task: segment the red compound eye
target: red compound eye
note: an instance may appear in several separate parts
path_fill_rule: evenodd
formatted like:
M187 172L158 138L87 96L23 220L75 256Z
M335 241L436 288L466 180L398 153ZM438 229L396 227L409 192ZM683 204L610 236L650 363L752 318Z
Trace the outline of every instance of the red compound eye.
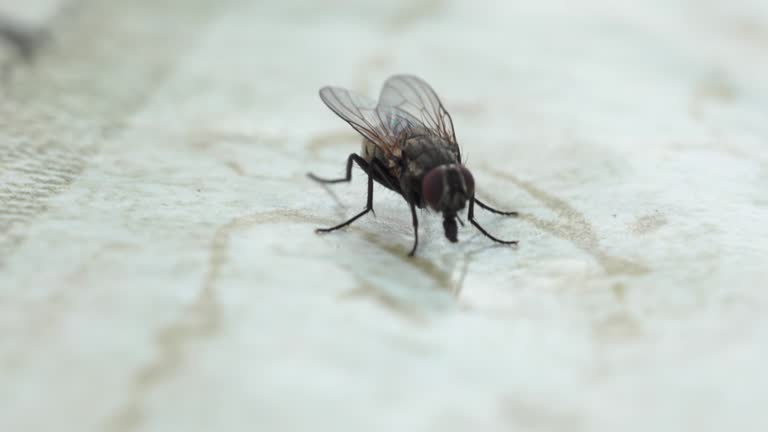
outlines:
M437 167L430 170L422 180L422 196L429 206L435 210L440 210L439 207L443 195L445 182L444 179L445 173L443 167Z
M466 186L467 198L468 198L474 195L474 179L470 171L462 165L460 168Z

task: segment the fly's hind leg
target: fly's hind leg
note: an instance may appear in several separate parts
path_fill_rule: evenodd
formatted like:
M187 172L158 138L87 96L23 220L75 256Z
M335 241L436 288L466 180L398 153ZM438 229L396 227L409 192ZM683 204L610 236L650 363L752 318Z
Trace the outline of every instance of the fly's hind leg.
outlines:
M352 161L356 162L368 173L367 196L366 208L361 212L348 220L335 226L328 228L319 228L315 230L318 233L327 233L344 227L349 225L356 220L369 212L373 211L373 177L368 170L369 167L366 161L355 154L351 154L348 160L347 169L347 175L346 179L332 180L328 181L320 180L317 181L328 183L334 183L342 181L348 181L351 177L351 171Z
M519 215L518 212L514 211L509 211L509 212L496 209L486 204L479 200L480 199L475 198L474 201L482 208L493 213L499 214L500 215L516 217Z
M354 153L349 155L347 160L345 177L341 178L334 179L330 179L322 178L317 176L312 173L307 173L307 176L311 179L316 181L320 183L329 184L345 182L349 182L351 179L352 169L353 163L357 163L367 174L369 167L369 165L367 161L358 155Z

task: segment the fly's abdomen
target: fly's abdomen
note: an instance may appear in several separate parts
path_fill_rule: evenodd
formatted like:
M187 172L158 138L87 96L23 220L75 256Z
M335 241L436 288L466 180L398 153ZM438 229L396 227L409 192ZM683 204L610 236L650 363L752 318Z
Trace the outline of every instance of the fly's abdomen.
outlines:
M367 162L371 162L372 159L375 158L383 159L383 155L376 145L367 139L362 139L362 146L361 150L362 156Z
M363 139L361 148L362 156L367 162L371 162L373 159L377 159L396 179L400 174L400 169L397 160L383 150L378 146L369 140Z

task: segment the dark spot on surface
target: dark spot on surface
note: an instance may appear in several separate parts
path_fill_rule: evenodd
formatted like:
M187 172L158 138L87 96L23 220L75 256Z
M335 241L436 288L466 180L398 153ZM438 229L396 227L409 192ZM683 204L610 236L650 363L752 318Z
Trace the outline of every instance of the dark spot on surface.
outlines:
M48 34L41 30L16 22L4 17L0 17L0 40L3 40L14 49L19 56L25 60L31 60L34 56L36 52L48 38Z
M238 175L243 176L245 175L245 171L239 163L235 161L228 161L224 164L228 167L234 172Z
M637 218L630 226L630 230L637 235L642 235L652 233L668 223L668 222L665 216L661 214L650 214Z

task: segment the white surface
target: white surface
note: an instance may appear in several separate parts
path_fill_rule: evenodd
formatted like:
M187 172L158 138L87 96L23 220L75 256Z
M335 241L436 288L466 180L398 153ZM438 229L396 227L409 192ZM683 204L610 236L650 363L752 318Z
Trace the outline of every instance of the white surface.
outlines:
M467 430L596 431L763 431L768 427L766 378L768 218L768 13L764 2L660 1L511 2L480 4L468 1L341 2L152 1L70 2L65 14L41 12L55 36L30 64L19 63L4 83L0 115L0 431L68 430L460 431ZM347 154L360 148L355 134L321 104L316 92L325 83L346 86L374 95L387 75L398 72L418 73L434 85L453 117L459 138L483 198L524 214L516 221L479 211L478 218L493 234L522 241L518 249L495 247L470 227L461 228L456 246L443 239L439 216L422 214L419 256L406 259L413 235L406 203L379 186L374 192L376 218L367 215L347 231L317 237L312 230L342 220L364 206L365 182L357 169L353 183L326 190L304 178L306 170L329 176L342 173Z

